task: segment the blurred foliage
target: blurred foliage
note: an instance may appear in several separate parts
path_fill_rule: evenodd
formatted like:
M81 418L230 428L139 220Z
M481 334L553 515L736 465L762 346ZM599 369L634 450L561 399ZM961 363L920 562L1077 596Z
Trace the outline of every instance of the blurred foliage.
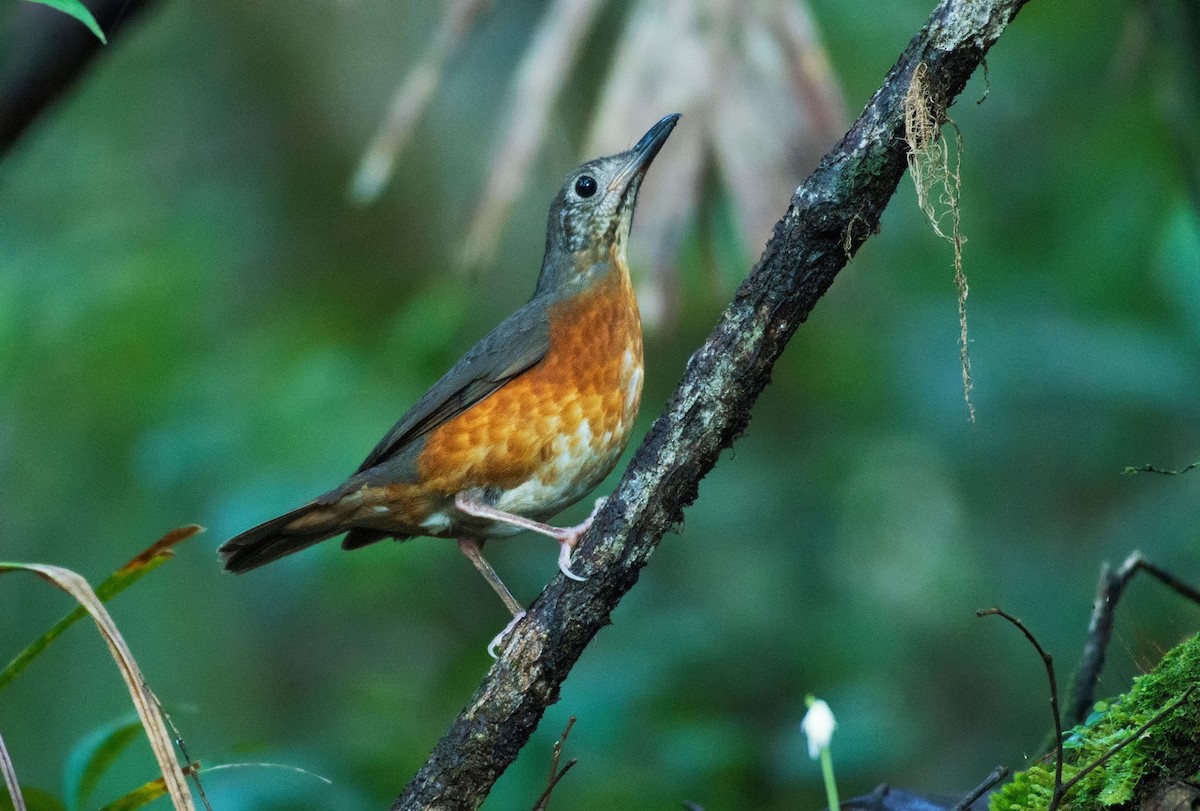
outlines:
M133 731L144 734L162 776L153 781L161 789L149 797L140 789L105 807L105 811L141 807L138 797L153 799L169 791L173 806L180 811L191 811L194 807L185 778L174 752L179 739L169 734L161 704L153 693L104 602L172 556L171 547L199 532L201 527L190 525L170 532L122 567L95 589L77 572L46 564L0 562L0 575L20 571L35 575L68 594L78 605L47 632L18 653L2 673L1 689L42 654L72 624L86 614L91 618L127 688L137 715ZM100 777L132 739L124 730L106 731L96 730L71 753L64 781L64 795L72 808L78 808L99 781ZM9 796L18 800L17 781L8 751L0 739L0 759ZM99 735L98 743L89 743Z
M106 50L75 91L33 127L0 169L0 557L62 564L96 580L167 528L196 520L211 530L114 604L112 611L195 756L207 763L266 761L302 767L334 782L273 768L215 771L204 784L216 809L379 808L397 793L476 686L506 612L452 544L430 539L343 554L331 543L240 579L220 573L214 552L221 540L340 481L428 384L533 290L549 197L578 158L625 5L606 4L492 264L468 279L451 268L508 104L505 87L539 17L538 3L493 4L469 36L377 205L362 210L345 203L344 189L400 74L438 23L435 4L213 3L162 2ZM579 716L569 747L579 763L556 789L552 807L816 808L824 795L798 726L808 691L826 697L840 721L833 745L843 795L863 794L881 781L927 791L967 790L998 763L1021 767L1047 728L1042 671L1010 633L974 620L974 609L996 603L1021 616L1067 670L1081 647L1098 566L1135 548L1190 581L1200 580L1200 475L1122 477L1126 465L1186 466L1200 449L1200 226L1197 221L1195 52L1181 1L1028 4L952 112L964 135L961 200L978 424L968 424L960 390L952 257L921 216L907 180L872 238L795 337L744 438L706 480L679 536L668 536L639 583L576 669L526 751L496 786L492 808L528 808L543 790L552 745L569 715ZM105 654L96 635L70 631L0 697L0 725L23 782L57 790L68 754L79 739L124 713L124 686L87 662ZM712 189L680 254L679 314L671 331L648 335L642 424L648 426L753 256L736 235L729 199ZM931 0L873 3L810 1L850 111L859 109L929 12ZM1116 694L1200 621L1200 611L1142 584L1124 602L1102 693ZM0 659L13 655L67 606L37 583L7 582L0 591ZM488 555L518 596L530 601L556 570L548 543L523 536ZM154 775L151 755L133 746L93 793L116 797ZM0 43L10 43L15 16L0 5ZM671 177L657 177L645 192L671 196Z
M201 528L194 524L172 531L140 553L98 585L95 589L95 596L100 603L107 601L173 557L173 546L200 532ZM19 652L0 672L0 690L4 689L10 682L72 625L90 614L84 604L76 606L48 630ZM0 574L25 568L22 564L0 562Z
M80 21L103 43L107 42L106 37L90 10L79 0L27 0L31 2L41 3L56 9Z

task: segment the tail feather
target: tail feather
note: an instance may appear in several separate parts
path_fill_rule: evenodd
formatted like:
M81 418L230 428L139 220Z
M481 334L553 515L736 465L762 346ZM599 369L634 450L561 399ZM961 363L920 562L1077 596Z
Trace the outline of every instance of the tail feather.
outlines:
M351 529L343 540L341 545L343 550L354 550L377 542L389 536L387 532L359 527ZM399 540L403 540L409 536L392 536Z
M321 513L330 513L328 506L313 502L259 525L236 536L221 546L217 551L226 570L236 573L242 573L261 566L345 532L346 528L339 525L331 514L326 521Z

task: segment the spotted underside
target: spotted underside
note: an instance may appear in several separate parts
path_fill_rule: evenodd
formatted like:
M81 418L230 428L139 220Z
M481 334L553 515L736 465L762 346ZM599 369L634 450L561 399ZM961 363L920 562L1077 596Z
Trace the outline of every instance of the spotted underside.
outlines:
M407 535L499 537L520 531L515 527L472 518L453 508L454 495L464 492L504 511L543 520L583 497L611 471L626 445L639 406L643 374L640 318L628 273L622 263L610 267L585 291L550 306L550 347L544 358L478 403L431 431L417 460L416 481L364 487L352 496L358 504L354 524Z
M343 533L342 547L352 550L390 536L400 539L423 535L458 537L462 548L515 613L520 606L479 555L477 540L516 533L513 522L550 534L561 542L559 566L570 578L569 555L582 529L562 532L529 524L545 520L584 497L612 470L628 441L639 404L643 372L640 322L624 251L642 178L680 117L676 113L660 119L630 150L588 161L569 173L551 204L547 220L546 249L533 296L472 348L407 411L343 484L297 508L243 532L221 545L220 556L228 570L243 573Z

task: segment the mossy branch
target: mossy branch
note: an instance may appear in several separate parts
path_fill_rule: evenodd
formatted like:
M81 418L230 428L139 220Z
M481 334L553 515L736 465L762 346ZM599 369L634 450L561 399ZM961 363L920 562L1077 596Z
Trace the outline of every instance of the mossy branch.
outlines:
M607 623L620 598L631 588L662 536L682 519L683 509L695 499L701 479L746 428L753 404L768 382L773 366L793 334L862 243L878 229L880 217L907 167L904 99L919 64L947 108L1027 0L945 0L934 9L926 26L913 38L857 121L796 193L755 268L736 293L707 342L691 357L683 380L637 452L624 477L575 555L577 570L590 578L582 584L556 577L514 629L506 651L392 808L476 808L529 738L588 642Z
M990 800L994 811L1032 811L1046 808L1058 795L1060 810L1134 807L1135 802L1157 793L1164 784L1187 780L1200 771L1200 694L1196 689L1200 681L1200 634L1168 652L1151 673L1137 678L1129 692L1113 702L1105 702L1092 720L1066 733L1063 745L1065 752L1062 789L1056 793L1054 767L1041 762L1020 773Z

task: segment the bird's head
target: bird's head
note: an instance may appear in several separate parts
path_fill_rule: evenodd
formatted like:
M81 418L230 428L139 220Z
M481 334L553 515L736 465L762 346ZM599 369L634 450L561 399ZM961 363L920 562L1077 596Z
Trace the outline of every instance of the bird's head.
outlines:
M537 292L556 287L607 263L614 256L624 263L626 243L641 182L647 170L680 118L680 114L670 114L659 121L628 151L588 161L569 174L550 207L545 258Z

